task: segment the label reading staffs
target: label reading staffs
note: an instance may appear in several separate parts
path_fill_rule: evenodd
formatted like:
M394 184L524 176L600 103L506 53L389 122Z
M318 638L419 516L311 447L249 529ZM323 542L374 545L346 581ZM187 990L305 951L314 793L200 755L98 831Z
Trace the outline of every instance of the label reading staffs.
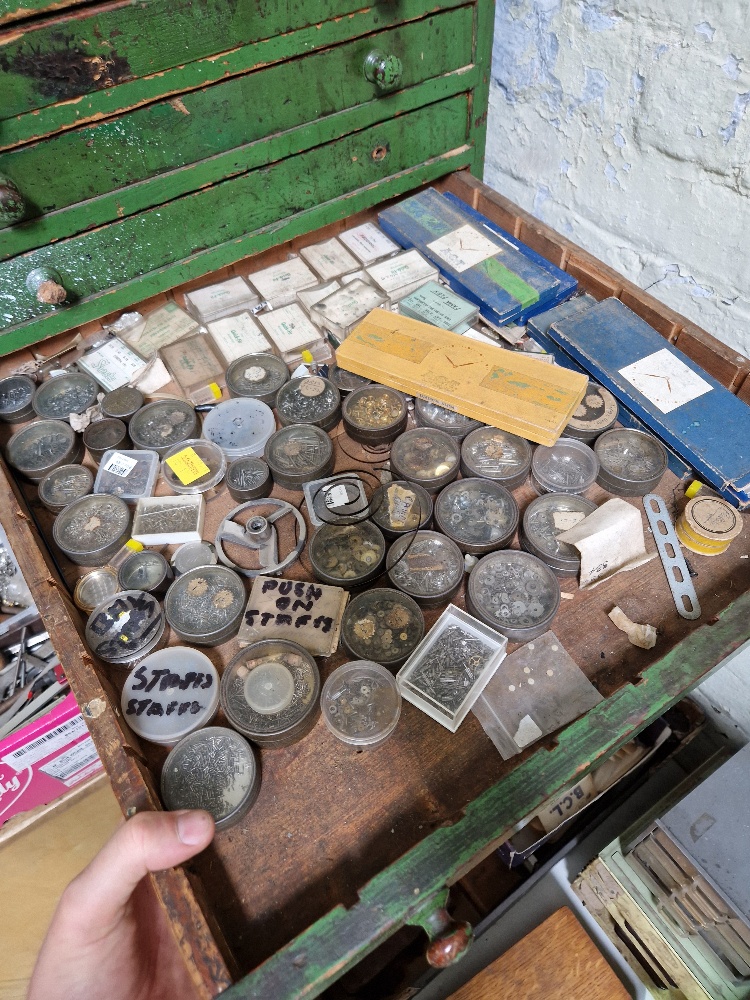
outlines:
M164 460L183 485L187 486L209 473L210 469L191 446Z

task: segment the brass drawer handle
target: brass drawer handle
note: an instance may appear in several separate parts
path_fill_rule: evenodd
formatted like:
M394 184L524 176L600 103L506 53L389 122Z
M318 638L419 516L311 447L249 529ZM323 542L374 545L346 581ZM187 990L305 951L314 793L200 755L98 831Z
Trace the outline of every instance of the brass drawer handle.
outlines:
M14 182L4 175L0 175L0 229L12 225L22 220L26 211L26 206L23 196Z
M379 50L373 50L366 57L364 63L364 74L366 79L373 84L384 94L399 88L401 81L403 67L400 59L392 54L386 54Z
M67 298L67 291L62 284L62 280L58 272L50 268L40 267L30 272L26 279L26 285L29 291L34 294L38 302L45 305L58 306L64 304Z

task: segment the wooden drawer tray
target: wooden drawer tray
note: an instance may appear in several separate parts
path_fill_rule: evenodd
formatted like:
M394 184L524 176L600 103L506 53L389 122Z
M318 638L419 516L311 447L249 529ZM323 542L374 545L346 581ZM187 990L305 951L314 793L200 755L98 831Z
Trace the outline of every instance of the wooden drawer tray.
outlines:
M606 699L588 715L510 762L502 761L471 714L453 736L407 703L394 737L375 753L358 753L335 742L320 719L311 733L296 746L261 752L263 781L259 800L242 824L217 836L213 846L184 868L158 874L152 879L186 962L203 997L212 996L234 983L227 996L281 1000L316 996L406 923L424 926L433 938L447 938L445 961L459 940L442 912L446 888L488 855L518 822L590 770L671 705L750 635L750 559L750 538L744 532L722 557L690 557L698 572L694 582L704 612L700 622L687 622L677 616L659 560L617 577L584 596L570 578L561 583L574 597L564 601L552 627ZM81 640L84 621L65 588L81 572L47 550L38 533L49 535L49 517L34 499L35 488L16 484L3 466L0 479L0 518L16 551L23 556L28 582L76 693L125 815L160 807L156 790L164 752L137 740L125 727L119 711L119 675L99 667ZM438 182L577 275L583 287L599 297L616 293L647 318L657 317L663 334L678 338L684 320L463 172ZM655 650L638 650L611 623L606 614L616 603L635 619L655 624L660 634ZM343 222L309 234L217 274L217 280L283 259L288 252L342 230ZM337 469L367 466L357 445L337 437ZM234 503L225 491L208 503L206 538ZM669 472L659 487L671 510L682 489ZM224 665L236 650L236 640L207 653L218 666ZM322 678L347 657L340 652L321 665ZM527 485L515 491L522 510L533 496ZM310 577L305 555L288 575ZM302 497L276 488L273 495L300 502ZM375 216L371 210L348 219L346 225ZM5 360L6 370L23 358L18 354ZM601 500L606 495L595 486L591 498ZM179 302L188 285L171 293Z

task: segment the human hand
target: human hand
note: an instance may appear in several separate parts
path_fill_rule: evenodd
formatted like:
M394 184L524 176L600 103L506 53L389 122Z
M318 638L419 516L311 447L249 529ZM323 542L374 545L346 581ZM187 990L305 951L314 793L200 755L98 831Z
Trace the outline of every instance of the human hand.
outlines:
M143 812L124 823L86 868L73 880L63 893L38 956L26 1000L152 1000L190 1000L197 995L165 915L146 875L184 862L208 846L214 836L214 823L209 813L195 810L178 812Z

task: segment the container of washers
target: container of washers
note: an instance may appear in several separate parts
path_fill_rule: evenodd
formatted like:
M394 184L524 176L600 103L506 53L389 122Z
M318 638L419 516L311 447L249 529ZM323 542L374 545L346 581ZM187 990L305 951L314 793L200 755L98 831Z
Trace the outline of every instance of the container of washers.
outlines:
M435 522L440 531L455 542L464 553L483 554L510 545L520 521L518 505L510 492L498 482L477 478L468 478L455 481L444 488L436 499L434 509Z
M524 643L537 637L548 630L558 610L561 598L559 582L550 567L529 553L515 550L502 550L485 555L471 570L466 590L466 608L473 616L514 642Z
M325 682L321 695L321 704L323 719L328 730L341 742L358 749L374 749L380 746L391 736L399 721L401 710L401 695L395 678L382 664L368 660L356 660L345 663L333 671Z

